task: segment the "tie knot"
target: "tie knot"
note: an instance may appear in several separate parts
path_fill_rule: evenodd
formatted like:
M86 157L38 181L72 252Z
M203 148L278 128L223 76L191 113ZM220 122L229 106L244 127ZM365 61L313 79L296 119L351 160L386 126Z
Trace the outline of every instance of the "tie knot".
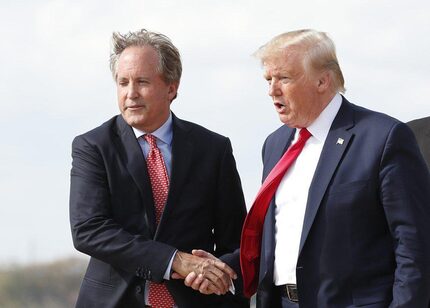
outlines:
M299 139L301 140L305 140L305 141L311 137L309 136L313 136L312 135L306 128L302 128L299 133Z
M156 139L158 139L154 136L150 134L145 134L147 135L144 135L145 140L147 141L150 146L151 150L153 148L157 148Z

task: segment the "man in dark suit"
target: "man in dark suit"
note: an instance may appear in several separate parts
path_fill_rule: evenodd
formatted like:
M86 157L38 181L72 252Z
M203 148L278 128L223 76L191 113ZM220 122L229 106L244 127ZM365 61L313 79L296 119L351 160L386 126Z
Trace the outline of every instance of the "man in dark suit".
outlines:
M240 269L238 260L230 254L239 247L241 226L246 213L241 185L229 139L197 125L177 118L170 110L171 101L176 98L181 74L181 62L179 52L167 37L157 33L143 30L123 35L114 32L111 68L116 84L119 107L121 114L73 140L70 201L70 217L73 240L76 249L92 257L81 286L77 307L240 307L247 307L248 301L230 294L231 280ZM211 293L224 294L205 296L185 286L182 281L170 279L172 273L182 278L191 273L206 275ZM217 259L206 259L190 254L193 248L205 249L215 255ZM239 290L241 283L234 286Z
M258 50L256 54L262 61L270 95L283 126L268 136L263 147L263 185L244 223L241 245L241 263L245 294L249 296L257 291L257 307L264 308L288 307L315 308L370 307L375 308L395 307L426 308L430 297L430 177L412 132L407 125L386 115L365 109L349 102L338 92L344 92L344 81L336 56L334 44L326 34L312 30L300 30L279 35Z
M421 151L425 160L426 160L427 165L430 169L430 117L426 117L424 118L418 119L411 121L407 123L414 133Z

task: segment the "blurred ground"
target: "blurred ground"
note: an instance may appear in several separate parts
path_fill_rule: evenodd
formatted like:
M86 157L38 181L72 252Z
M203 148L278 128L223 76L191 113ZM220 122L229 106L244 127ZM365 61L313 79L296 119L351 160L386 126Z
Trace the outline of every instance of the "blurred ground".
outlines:
M29 265L12 265L0 267L0 308L70 308L74 307L80 286L88 261L82 258L70 258L49 263L45 263ZM255 308L255 298L253 298L251 304L251 308Z
M17 265L3 266L0 270L0 307L5 308L63 308L74 307L79 288L87 263L85 259L72 258L48 263L21 266Z

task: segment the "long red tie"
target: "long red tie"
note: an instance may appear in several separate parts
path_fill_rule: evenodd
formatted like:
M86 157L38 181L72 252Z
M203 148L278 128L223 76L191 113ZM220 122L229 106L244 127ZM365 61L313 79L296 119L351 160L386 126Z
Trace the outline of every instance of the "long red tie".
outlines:
M240 257L241 269L243 277L244 291L245 296L250 297L256 292L258 283L258 276L260 260L262 233L265 216L270 203L284 175L288 169L293 163L301 152L306 142L312 136L306 128L302 128L299 134L299 138L297 142L288 148L286 152L271 171L263 183L249 212L245 220L242 231L240 249Z
M150 149L146 161L151 184L155 206L156 220L157 226L159 223L167 200L169 185L169 180L163 157L156 143L156 137L148 134L144 136L150 147ZM150 305L155 308L172 308L175 303L165 284L163 283L157 283L149 282L149 291L148 300Z

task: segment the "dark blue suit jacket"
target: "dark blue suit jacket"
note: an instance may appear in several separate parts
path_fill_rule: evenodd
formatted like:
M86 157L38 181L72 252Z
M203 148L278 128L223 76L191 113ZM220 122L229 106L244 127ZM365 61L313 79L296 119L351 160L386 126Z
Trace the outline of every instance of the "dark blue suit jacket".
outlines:
M428 306L430 294L430 176L411 130L404 124L390 117L354 105L343 99L342 105L332 125L321 154L309 191L296 271L300 308L393 307L423 308ZM281 307L272 287L273 281L275 207L273 199L264 223L257 303L260 308L272 308ZM264 177L266 177L288 147L294 134L294 129L283 126L268 137L263 147ZM343 138L343 145L337 142L338 138Z
M204 249L219 256L239 273L239 262L229 254L239 247L241 228L246 212L241 186L229 140L198 125L173 117L172 168L168 199L160 223L156 226L152 191L143 154L132 129L121 116L116 116L96 129L75 138L72 150L73 161L71 173L70 218L74 244L77 249L91 256L90 262L81 287L77 307L142 307L144 285L146 280L160 282L175 249L188 252L195 248ZM182 280L169 280L166 285L179 307L245 307L247 302L233 297L205 296L185 286Z

